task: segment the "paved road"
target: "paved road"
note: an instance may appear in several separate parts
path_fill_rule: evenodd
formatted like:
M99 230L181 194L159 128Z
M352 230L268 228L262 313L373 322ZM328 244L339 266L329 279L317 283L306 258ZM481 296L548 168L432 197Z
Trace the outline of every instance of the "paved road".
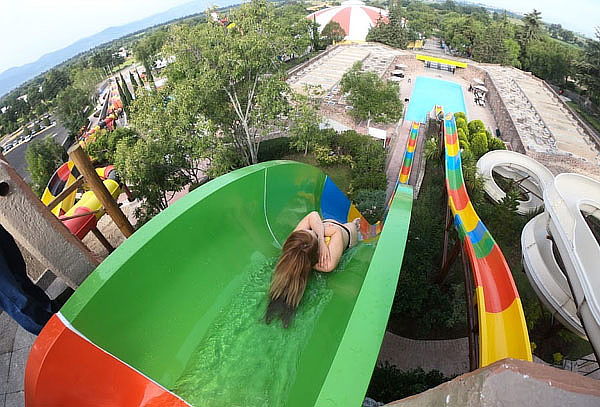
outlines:
M44 138L51 137L58 143L62 145L67 138L68 132L64 127L57 122L55 126L49 127L41 132L29 142L20 145L5 154L7 160L25 181L30 182L30 178L27 169L27 164L25 158L25 154L28 147Z

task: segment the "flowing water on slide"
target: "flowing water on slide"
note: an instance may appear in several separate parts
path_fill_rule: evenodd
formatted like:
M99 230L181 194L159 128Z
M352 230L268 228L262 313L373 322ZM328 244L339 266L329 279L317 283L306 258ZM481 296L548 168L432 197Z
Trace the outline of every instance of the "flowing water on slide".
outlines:
M207 407L283 406L287 404L288 394L295 379L299 359L317 321L333 295L333 291L327 287L328 274L313 272L296 315L289 328L285 330L279 320L268 325L263 321L267 302L267 294L277 258L270 258L253 267L242 289L218 315L208 333L201 341L192 355L185 369L172 390L193 405ZM335 273L343 271L345 264L349 262L359 250L374 250L374 245L364 243L347 251Z

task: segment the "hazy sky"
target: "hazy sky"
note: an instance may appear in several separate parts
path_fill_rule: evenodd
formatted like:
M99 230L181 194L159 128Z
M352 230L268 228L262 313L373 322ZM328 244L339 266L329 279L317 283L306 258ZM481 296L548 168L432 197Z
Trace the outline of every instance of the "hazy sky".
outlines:
M14 66L19 66L36 60L44 54L63 48L82 38L92 35L112 26L118 26L150 16L169 9L177 5L186 3L191 0L30 0L0 0L0 72Z
M530 12L534 8L542 12L542 18L545 22L552 23L560 23L566 28L586 35L591 38L594 38L595 26L600 26L600 0L492 0L470 0L470 2L477 2L492 6L522 13Z
M188 2L189 0L12 0L0 0L0 72L11 67L33 62L46 53L60 49L80 39L91 35L111 26L116 26L135 21L168 9L174 6ZM594 32L594 26L600 24L600 0L474 0L490 5L520 12L527 12L535 8L541 11L544 21L560 23L567 28L592 36Z

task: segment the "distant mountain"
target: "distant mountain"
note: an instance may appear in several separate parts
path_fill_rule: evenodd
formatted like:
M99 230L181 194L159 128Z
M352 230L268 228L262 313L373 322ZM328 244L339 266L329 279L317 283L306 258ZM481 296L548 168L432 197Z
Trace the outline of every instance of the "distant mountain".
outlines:
M79 54L102 44L146 28L165 23L169 21L205 11L210 6L224 7L241 3L241 0L195 0L188 3L174 7L164 12L130 23L120 26L108 28L96 34L78 41L62 49L44 55L35 62L12 68L0 73L0 97L24 82Z

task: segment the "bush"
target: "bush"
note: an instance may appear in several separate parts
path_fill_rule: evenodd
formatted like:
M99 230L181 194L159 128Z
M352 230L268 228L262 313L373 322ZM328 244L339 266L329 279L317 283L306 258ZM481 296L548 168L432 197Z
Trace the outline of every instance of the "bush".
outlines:
M471 137L471 138L476 134L481 132L485 133L486 129L484 123L480 120L474 120L470 122L469 121L468 127L469 133Z
M280 159L291 152L290 143L290 138L282 137L273 139L264 141L260 143L258 153L258 161L261 162Z
M27 169L31 177L31 187L36 194L41 197L51 177L61 164L67 161L68 157L64 149L50 137L33 143L26 150L25 158L27 163Z
M36 123L36 124L33 125L33 129L32 130L34 134L40 131L40 125Z
M26 126L28 125L25 125L22 132L22 136L27 136L31 135L31 130Z
M498 150L506 150L506 146L503 141L498 138L494 137L491 137L488 141L488 143L489 151Z
M118 143L122 140L129 139L127 140L135 141L138 137L137 133L130 128L118 128L111 132L104 130L100 130L95 133L93 140L88 142L85 149L89 156L98 164L114 164L117 147Z
M458 118L456 121L457 130L462 130L467 137L469 134L469 130L466 119Z
M332 150L325 146L316 146L314 149L315 159L316 157L317 162L323 166L328 166L342 164L353 166L353 161L352 156L344 154L335 154Z
M382 402L387 403L421 393L424 391L437 386L451 379L446 377L441 372L434 370L427 372L420 368L407 371L401 371L395 366L386 361L383 364L379 363L375 368L367 392L367 396L375 400Z
M48 117L46 117L42 120L42 124L45 128L46 127L50 126L50 121Z
M456 120L461 119L465 120L466 123L467 117L466 119L466 114L463 112L458 112L453 114Z
M382 190L357 190L353 196L353 200L357 208L369 223L373 224L383 219L386 202L386 191Z
M471 137L470 147L472 152L476 159L478 159L488 151L488 140L485 131L476 133Z

